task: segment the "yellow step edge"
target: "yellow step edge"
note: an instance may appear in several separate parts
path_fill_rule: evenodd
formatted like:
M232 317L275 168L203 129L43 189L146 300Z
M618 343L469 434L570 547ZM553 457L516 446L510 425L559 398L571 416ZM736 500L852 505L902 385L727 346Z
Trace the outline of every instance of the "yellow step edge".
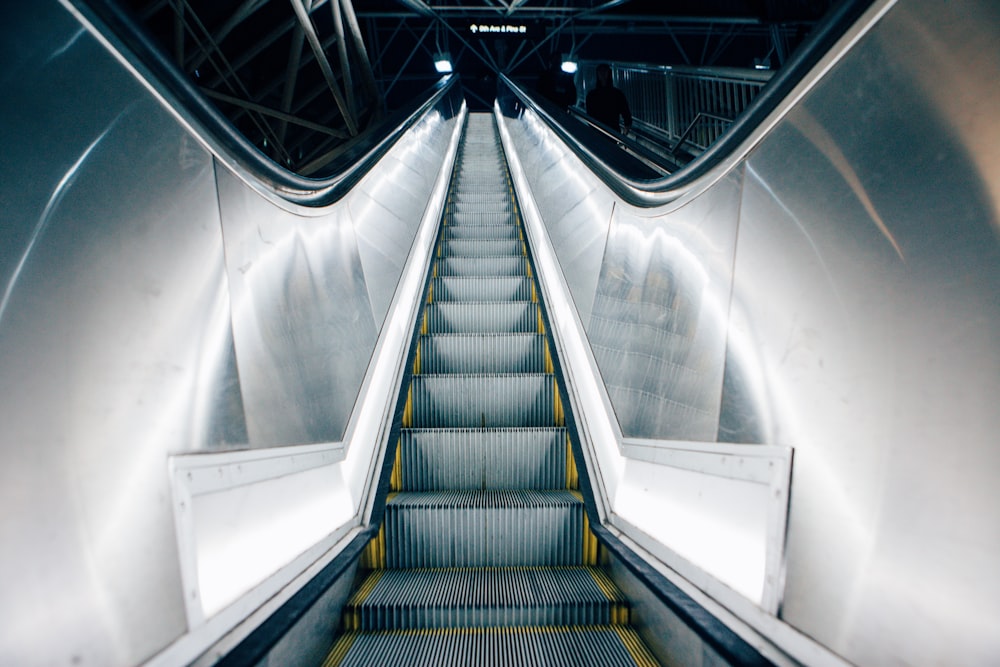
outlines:
M342 634L336 642L321 667L337 667L341 663L353 644L359 633L351 633Z
M554 417L556 426L565 426L565 415L564 415L562 402L557 380L553 378L553 382L554 392L553 396L554 406Z
M357 590L351 597L347 603L347 605L353 606L361 604L365 601L382 577L386 570L379 570L372 571Z
M408 636L429 636L499 634L509 635L526 634L558 634L582 631L604 631L613 630L621 636L620 629L625 629L620 626L602 625L567 625L565 626L528 626L494 627L431 628L415 628L396 630L385 630L361 633L353 631L349 634L395 635ZM641 641L633 634L633 641L639 641L640 653L649 653L642 646ZM654 661L648 664L657 665Z
M412 387L412 383L407 390L407 397L404 409L402 427L407 428L412 427L413 421L413 410Z
M613 626L619 637L638 667L660 667L658 662L638 636L633 629L620 625L618 626Z
M361 558L361 567L368 569L384 569L386 562L385 539L384 523L380 526L378 534L369 541L362 553ZM389 496L395 495L391 492Z
M579 477L574 455L573 454L571 440L568 432L566 438L566 447L567 454L566 464L567 470L566 489L575 490L579 489Z
M394 492L398 492L402 490L403 483L402 476L401 453L401 437L397 444L395 453L393 466L390 478L390 490Z

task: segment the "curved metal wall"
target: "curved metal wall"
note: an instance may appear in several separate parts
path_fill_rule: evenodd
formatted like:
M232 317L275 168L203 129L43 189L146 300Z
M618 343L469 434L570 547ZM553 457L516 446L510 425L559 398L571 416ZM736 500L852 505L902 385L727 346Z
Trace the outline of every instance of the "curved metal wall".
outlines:
M0 145L4 145L0 169L0 442L0 664L137 664L189 632L166 460L172 455L341 440L409 251L456 124L449 99L415 126L345 199L319 211L283 204L253 190L251 177L233 175L59 1L7 4L0 12ZM342 494L357 505L364 500L345 487Z
M993 479L1000 473L1000 412L993 403L1000 392L1000 119L1000 12L994 3L903 0L876 5L883 15L741 161L708 187L660 209L637 209L619 202L528 110L505 120L625 438L790 445L795 451L785 557L785 582L778 626L735 603L731 607L793 653L810 639L856 664L992 664L1000 655L1000 578L994 565L1000 554L1000 509ZM616 495L630 494L626 471ZM626 468L636 464L625 446Z

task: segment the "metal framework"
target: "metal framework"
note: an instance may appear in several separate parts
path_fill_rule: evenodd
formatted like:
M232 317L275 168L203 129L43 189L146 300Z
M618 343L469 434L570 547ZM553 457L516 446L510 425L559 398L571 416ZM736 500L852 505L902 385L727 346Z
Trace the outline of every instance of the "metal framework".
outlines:
M563 53L582 58L667 65L710 66L780 66L820 13L835 0L766 0L764 17L751 1L739 15L726 14L736 2L669 3L670 10L702 11L703 15L664 15L662 3L649 0L366 0L356 9L352 0L121 0L128 3L176 62L249 138L279 162L296 171L319 171L351 141L380 119L388 109L398 108L425 90L440 76L431 65L435 53L448 52L472 105L490 106L496 75L531 80Z

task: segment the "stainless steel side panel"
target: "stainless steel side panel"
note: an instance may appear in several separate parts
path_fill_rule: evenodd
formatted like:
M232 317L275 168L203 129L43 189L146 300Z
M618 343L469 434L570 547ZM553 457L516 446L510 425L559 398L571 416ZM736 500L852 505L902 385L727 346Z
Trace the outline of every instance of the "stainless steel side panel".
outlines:
M709 191L675 211L660 213L619 205L612 220L587 333L620 424L626 437L714 441L718 425L734 251L741 190L741 169L736 169Z
M381 329L415 236L418 225L440 168L441 158L445 151L455 126L456 118L445 118L439 111L434 111L416 125L347 196L346 203L355 226L358 248L376 326Z
M352 223L341 205L318 211L280 209L224 169L218 169L219 200L226 243L226 261L233 302L233 327L251 447L261 447L339 441L342 436L375 343L376 332Z
M614 209L613 197L601 186L594 175L576 167L577 162L565 146L545 134L543 124L529 111L522 118L523 122L508 125L523 169L533 184L533 195L547 227L578 311L583 322L588 322L593 305L608 228Z
M0 118L0 203L0 504L0 663L12 665L136 664L186 631L165 462L171 452L221 449L247 442L229 318L229 305L211 157L56 2L6 3L0 23Z
M857 664L993 664L1000 655L1000 573L1000 506L995 488L1000 466L1000 409L1000 257L998 207L1000 136L1000 12L994 2L946 3L922 1L900 3L748 161L737 256L732 335L744 339L742 364L758 376L754 427L767 441L793 444L796 448L787 554L784 619Z

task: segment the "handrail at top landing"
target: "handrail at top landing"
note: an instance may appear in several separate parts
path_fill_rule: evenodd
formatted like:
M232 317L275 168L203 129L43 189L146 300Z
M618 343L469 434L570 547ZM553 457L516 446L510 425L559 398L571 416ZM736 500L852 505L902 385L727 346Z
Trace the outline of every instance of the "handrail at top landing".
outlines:
M451 75L443 77L429 89L425 97L408 107L389 114L371 132L367 140L360 140L337 159L332 175L319 178L307 177L288 170L270 159L245 137L188 78L120 5L116 0L61 0L85 20L138 74L170 107L173 112L189 125L222 161L279 198L296 204L315 207L328 205L343 197L378 161L407 130L448 94L456 90L457 77Z
M521 87L502 74L500 79L519 100L522 105L537 114L612 191L630 204L643 207L661 206L679 198L709 174L739 160L745 152L744 144L764 121L783 104L792 91L799 85L873 4L876 0L847 0L836 5L781 69L777 72L745 111L716 142L682 169L660 179L640 180L627 176L609 165L563 127L562 123L534 101Z

